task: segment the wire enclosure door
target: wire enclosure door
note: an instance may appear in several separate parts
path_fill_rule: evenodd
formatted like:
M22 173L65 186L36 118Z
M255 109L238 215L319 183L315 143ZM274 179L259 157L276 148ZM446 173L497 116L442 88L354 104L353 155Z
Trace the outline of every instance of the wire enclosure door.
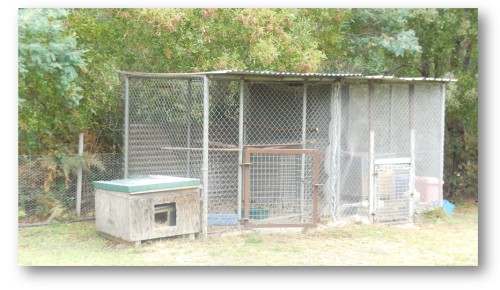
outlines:
M411 176L411 165L410 158L393 158L391 159L383 159L375 161L375 197L374 205L375 217L374 221L378 223L405 223L411 221L411 194L410 190Z
M266 227L313 227L317 225L318 207L318 193L319 151L311 149L280 149L258 148L246 148L244 163L245 167L244 186L244 208L243 217L245 228Z

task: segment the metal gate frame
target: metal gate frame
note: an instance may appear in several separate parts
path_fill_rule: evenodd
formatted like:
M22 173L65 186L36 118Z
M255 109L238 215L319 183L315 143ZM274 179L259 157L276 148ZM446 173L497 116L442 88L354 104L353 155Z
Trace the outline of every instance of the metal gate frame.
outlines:
M411 222L411 216L413 208L413 188L414 178L412 172L412 165L411 158L389 158L387 159L383 159L375 160L374 170L375 174L374 183L374 197L373 201L374 215L374 222L383 224L394 223L400 223ZM396 170L408 170L407 192L408 196L394 200L401 205L404 201L408 203L408 210L404 213L400 211L399 214L401 217L406 214L405 218L396 219L390 222L379 220L378 216L382 211L378 203L381 195L378 189L379 185L384 182L381 179L380 172L383 171ZM397 187L398 183L396 179L394 179L389 182L389 190L397 194ZM388 211L399 211L396 209L392 209ZM391 178L398 178L395 176L391 176ZM404 185L402 183L398 185Z
M267 148L245 147L245 156L243 165L244 167L244 215L242 219L244 222L244 228L270 228L293 227L303 227L307 228L316 226L318 222L318 187L322 184L318 184L319 176L319 166L320 152L315 149L274 149L267 147ZM280 154L287 155L285 154L297 155L301 154L306 155L312 155L314 159L313 168L313 181L312 204L312 223L300 223L296 224L292 223L288 224L275 224L271 223L267 224L252 224L249 219L250 213L250 167L250 160L251 154L259 154L257 153L266 154Z

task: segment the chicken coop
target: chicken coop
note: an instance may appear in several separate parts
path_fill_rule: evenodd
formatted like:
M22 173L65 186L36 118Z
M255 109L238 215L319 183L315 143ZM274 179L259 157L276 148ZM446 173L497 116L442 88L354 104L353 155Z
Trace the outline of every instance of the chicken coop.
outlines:
M360 74L298 73L228 70L196 73L141 73L123 72L125 79L125 179L151 175L163 175L200 179L202 187L200 202L202 232L231 228L314 226L324 217L340 221L359 220L375 223L394 223L409 222L417 208L442 206L442 195L445 95L446 84L454 79L426 78L407 78L383 76L364 76Z

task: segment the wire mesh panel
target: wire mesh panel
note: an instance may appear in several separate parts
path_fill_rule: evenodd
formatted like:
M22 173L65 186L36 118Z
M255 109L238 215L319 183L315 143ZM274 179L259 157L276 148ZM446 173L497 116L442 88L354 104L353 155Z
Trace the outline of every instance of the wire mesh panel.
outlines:
M320 216L331 216L333 204L333 190L330 183L330 177L332 174L332 168L327 168L333 163L327 162L327 158L330 158L331 150L330 145L333 131L330 131L330 126L335 126L335 124L331 124L331 110L332 94L333 87L331 83L326 83L317 85L310 85L307 87L306 120L306 149L317 149L320 155L319 166L319 184L323 184L318 189L318 212ZM313 163L308 163L311 167Z
M244 131L244 141L245 145L284 145L302 147L303 95L303 83L249 83L248 95L245 96Z
M91 167L88 171L84 171L82 175L82 187L81 210L82 215L89 216L94 216L95 204L95 191L92 181L104 181L120 179L124 176L123 167L123 153L101 153L103 154L98 154L100 162L102 163L102 167Z
M18 204L19 222L25 224L35 223L56 220L71 220L76 219L77 181L77 168L73 167L65 176L62 167L81 163L76 160L88 158L93 163L85 162L89 165L83 170L81 194L81 217L94 217L94 188L91 182L99 180L111 180L123 177L123 155L119 153L109 153L107 154L93 154L83 157L76 155L68 155L64 157L66 161L47 155L22 155L18 157Z
M368 218L369 174L368 160L369 154L369 119L368 86L366 82L360 82L361 83L346 84L342 86L340 100L340 113L338 117L340 123L339 134L340 140L337 152L338 172L338 183L337 188L338 194L338 198L336 210L336 218L343 219L359 218L363 219Z
M209 226L233 226L237 225L236 212L238 205L238 192L239 142L239 109L240 89L238 81L218 80L211 80L210 85L209 139L209 169L208 176L209 180L208 195L208 222Z
M410 158L391 159L376 160L375 169L375 202L374 207L375 217L374 221L378 223L398 223L411 221L411 207L410 178Z
M319 154L317 150L269 149L247 148L245 154L245 163L247 167L245 171L245 199L244 216L246 220L245 227L298 226L314 226L317 221L317 210L318 164ZM312 164L312 166L303 166L303 164Z
M440 84L422 84L420 85L415 85L415 113L415 176L415 188L420 196L419 203L431 206L442 206L443 165L443 150L444 130L443 118L444 110L443 106L444 102L444 93Z
M410 111L409 85L382 84L373 84L373 121L375 173L374 184L374 201L375 222L383 223L402 222L408 222L410 218L410 181L411 156ZM403 164L393 162L404 160Z
M203 130L203 80L198 78L180 78L130 77L129 102L128 141L128 177L134 177L153 174L169 175L183 177L201 178Z

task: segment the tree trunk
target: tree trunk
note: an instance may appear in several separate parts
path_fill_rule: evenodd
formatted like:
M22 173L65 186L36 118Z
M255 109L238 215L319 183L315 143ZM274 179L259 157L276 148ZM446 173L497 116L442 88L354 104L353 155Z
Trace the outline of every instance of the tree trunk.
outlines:
M459 57L461 45L462 42L459 38L455 39L455 45L450 61L450 65L453 70L455 70L459 64Z
M470 61L470 57L473 49L473 42L469 40L466 46L466 53L463 62L463 67L465 70L468 69Z
M421 73L423 77L429 77L430 73L430 65L428 57L426 55L422 55L421 60Z

